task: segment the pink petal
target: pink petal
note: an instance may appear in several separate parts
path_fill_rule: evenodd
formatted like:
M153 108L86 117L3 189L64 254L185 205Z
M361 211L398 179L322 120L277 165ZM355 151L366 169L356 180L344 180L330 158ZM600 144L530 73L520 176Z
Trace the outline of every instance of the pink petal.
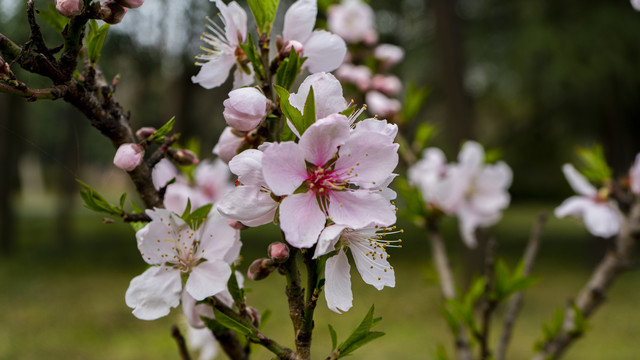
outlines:
M289 41L294 40L304 43L310 35L315 25L317 13L317 0L299 0L292 4L285 14L283 29L283 39L285 43Z
M563 164L562 170L567 180L574 191L578 194L583 195L589 197L593 197L597 195L597 189L592 185L588 181L584 176L577 171L573 165L569 164Z
M223 261L217 260L210 260L202 263L193 268L185 285L185 290L194 298L199 301L216 294L226 289L227 283L231 274L231 269L229 265Z
M279 204L271 198L270 193L262 192L260 185L246 185L239 186L226 193L224 197L218 202L217 207L218 211L229 219L240 221L246 224L246 222L260 218L276 209ZM273 220L273 215L270 219Z
M329 309L337 313L341 313L341 311L347 311L352 307L353 295L351 290L350 271L350 266L346 255L342 248L337 255L330 258L326 261L325 270L325 276L326 280L325 287L325 298Z
M334 250L335 246L340 238L342 232L347 226L334 224L326 227L321 233L318 240L313 258L317 258L330 252Z
M243 42L246 37L247 29L246 25L247 19L247 15L244 10L237 2L233 1L226 5L220 0L216 0L216 5L220 11L225 23L225 31L227 39L232 46L237 46L239 37Z
M234 72L234 76L233 89L238 89L243 87L252 85L254 82L254 74L252 70L250 73L247 73L238 67L237 66Z
M368 131L378 133L386 136L389 142L393 142L398 132L398 128L396 124L389 123L385 120L381 120L370 118L361 121L357 123L353 133L360 133L358 132Z
M192 82L199 84L206 89L211 89L222 85L226 80L229 74L229 72L235 63L235 55L222 52L219 56L210 60L202 65L197 75L191 78Z
M227 126L223 131L218 141L213 150L214 154L219 156L219 157L223 162L227 163L236 155L239 148L244 142L244 138L242 136L238 136L233 133L232 128Z
M316 73L307 77L300 86L297 93L292 93L289 99L291 105L302 111L304 110L304 105L308 96L310 87L313 86L315 103L316 119L321 119L333 114L341 112L347 108L347 103L343 95L342 85L331 73Z
M132 279L125 295L125 301L128 306L134 309L133 314L138 318L144 320L153 320L168 315L171 308L179 305L180 301L180 293L182 288L182 284L179 270L162 266L154 266L145 271L144 273Z
M240 241L240 234L239 230L234 229L230 226L225 218L214 208L210 212L205 222L201 226L200 243L198 249L200 256L209 260L224 259L226 254Z
M595 205L593 201L587 197L579 196L572 196L564 201L561 205L554 210L555 217L561 218L569 215L581 218L584 214L587 208Z
M229 167L232 173L238 176L238 180L241 184L248 185L267 185L262 174L262 158L263 154L260 150L250 149L244 151L233 158L229 163Z
M299 146L304 154L305 160L319 167L325 165L337 152L339 146L345 143L349 137L350 129L349 125L345 116L340 115L338 116L332 116L319 120L307 129L300 139Z
M264 150L262 162L263 170L263 175L267 184L273 193L277 195L284 195L293 193L308 177L304 155L297 144L293 142L284 142L282 143L275 143Z
M323 30L318 30L313 32L306 42L304 42L304 56L308 58L304 64L311 73L328 72L335 70L343 63L347 49L344 40L339 36Z
M279 210L279 218L281 228L285 234L287 242L293 246L300 248L308 248L316 244L319 235L325 225L326 221L325 215L319 207L315 194L311 193L303 193L286 196L282 201Z
M240 221L245 225L251 227L255 227L263 225L274 222L274 220L276 213L277 207L277 203L271 210L263 215L253 219Z
M182 179L176 167L172 164L170 160L164 158L153 167L152 174L152 180L155 188L159 189L165 186L171 179L176 178L176 181L179 182L179 178Z
M372 188L376 187L390 176L398 163L398 144L393 144L389 143L387 136L378 133L370 132L358 132L353 134L345 144L340 148L339 155L340 156L336 163L336 170L341 171L346 174L349 171L349 182L367 188Z
M597 205L588 207L585 212L584 217L584 221L587 228L591 234L601 237L606 238L616 235L619 232L622 225L622 216L613 203L598 203Z
M330 218L337 224L343 224L353 228L361 228L373 223L383 226L389 226L396 222L396 215L393 206L378 191L356 190L352 191L333 191L330 195L330 200L328 213Z

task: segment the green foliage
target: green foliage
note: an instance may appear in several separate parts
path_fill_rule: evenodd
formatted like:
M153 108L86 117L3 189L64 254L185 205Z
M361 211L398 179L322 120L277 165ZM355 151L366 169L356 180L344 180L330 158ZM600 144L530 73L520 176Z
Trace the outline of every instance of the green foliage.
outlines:
M595 144L592 149L584 148L578 148L576 152L581 162L581 166L579 166L580 172L591 181L601 184L605 183L612 178L612 169L608 166L602 146L599 144Z
M562 330L564 319L565 311L561 308L556 309L552 318L551 322L542 324L542 328L543 338L537 341L534 345L535 350L539 351L543 349L545 344L559 334Z
M462 299L453 299L447 300L444 309L444 316L451 329L456 333L459 331L459 324L462 323L474 333L480 332L474 317L474 311L475 305L485 293L487 285L487 280L483 277L475 279L469 290Z
M263 328L267 322L268 322L271 317L272 313L271 310L267 309L261 314L260 319L260 328Z
M261 81L265 79L265 71L263 65L261 61L260 55L256 49L252 34L249 32L247 39L247 44L241 44L240 46L253 66L254 72L258 77Z
M587 321L581 309L574 304L572 304L573 316L573 322L574 320L573 329L569 332L575 336L579 336L585 333L588 329Z
M310 87L308 96L305 102L302 120L303 120L301 127L296 126L300 132L301 136L316 120L315 102L314 90L313 87Z
M96 20L92 19L89 23L88 41L87 48L88 55L91 63L96 63L99 59L110 25L106 23L99 27Z
M122 205L124 204L124 199L125 195L121 196L120 202L121 206L119 207L113 205L106 201L103 196L102 196L89 186L81 181L77 180L75 181L84 189L81 193L81 196L84 202L85 207L96 212L104 213L115 216L121 216L123 213Z
M534 277L524 275L524 264L522 260L513 272L510 271L506 263L503 259L498 259L496 263L495 272L495 279L494 288L491 296L492 300L499 302L505 299L515 293L526 289L538 282L538 279Z
M407 122L413 120L417 115L419 111L430 94L431 90L426 87L418 88L414 83L409 84L401 115L403 121Z
M58 33L62 32L69 22L70 19L61 14L56 8L55 3L48 3L49 10L41 10L37 12L41 19L42 19L49 25Z
M131 222L129 223L136 232L142 229L147 223L145 222ZM135 202L131 201L130 203L134 214L137 214L145 212L143 211L145 210L138 206Z
M426 217L424 201L420 192L409 184L408 180L404 177L399 177L395 180L396 188L406 203L406 206L400 210L402 216L414 222L422 221Z
M237 279L235 270L235 266L232 266L232 270L231 275L228 281L228 290L231 295L235 305L239 308L241 307L245 300L244 290L239 286Z
M437 127L427 122L421 122L416 131L412 146L416 152L420 152L422 150L427 147L428 143L434 138L438 131Z
M163 142L164 144L165 138L164 140L165 135L172 131L175 123L175 116L169 120L161 127L155 131L150 141L153 142L162 144Z
M256 21L257 26L259 33L268 35L270 33L272 25L276 15L279 0L248 0L248 3Z
M307 58L300 58L299 54L292 48L289 57L284 59L282 63L278 68L276 72L276 84L282 87L287 90L289 90L295 81L296 78L300 71L301 67L306 59Z
M287 89L277 85L274 85L274 89L278 95L280 99L280 106L281 110L284 115L293 125L298 131L300 134L300 129L304 122L303 117L299 110L291 105L289 101L289 97L290 95ZM282 131L281 138L282 141L294 140L295 136L288 126L284 126Z
M372 306L360 324L344 342L338 347L339 353L338 358L344 357L367 343L376 339L384 335L384 332L374 332L370 331L373 326L380 322L381 318L373 318L374 306Z
M209 322L213 323L212 325L217 328L223 327L236 332L242 334L255 341L259 341L256 330L249 327L244 324L240 321L235 319L219 310L214 307L213 310L216 319L214 320L210 319L206 322L209 327Z
M201 207L197 209L190 213L191 204L189 198L185 211L181 217L193 230L197 230L200 226L206 219L212 207L212 204L208 204Z
M328 328L332 342L332 349L335 349L337 345L337 333L331 324L328 324Z
M440 345L438 345L435 356L436 360L449 360L449 358L447 354L446 349L441 343Z
M494 148L492 149L487 149L485 152L485 160L484 158L485 163L490 164L496 163L498 161L503 158L503 153L502 149L498 148Z

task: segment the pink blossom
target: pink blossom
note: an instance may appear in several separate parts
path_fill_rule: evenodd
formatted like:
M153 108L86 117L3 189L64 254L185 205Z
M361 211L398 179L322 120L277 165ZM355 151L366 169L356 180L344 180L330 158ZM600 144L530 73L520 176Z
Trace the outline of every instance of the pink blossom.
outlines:
M377 115L381 117L388 117L397 114L401 111L402 104L396 99L390 98L379 92L374 90L367 92L365 99L368 107L368 111L373 114Z
M300 86L297 93L291 93L289 100L291 105L303 112L305 103L311 88L313 88L314 92L316 119L321 119L340 112L347 109L347 102L343 95L342 86L335 76L329 73L320 72L307 77Z
M640 0L631 0L631 4L633 8L637 11L640 11Z
M144 149L141 145L132 143L126 143L121 145L116 152L113 162L117 167L127 171L131 171L135 169L142 161L144 154Z
M374 28L375 20L374 13L371 7L365 3L359 0L343 0L341 4L331 6L328 11L328 26L330 30L343 38L346 42L354 43L366 40L375 42L377 38L377 34Z
M145 0L116 0L116 2L123 6L127 8L137 8L143 5L144 1Z
M371 83L371 87L375 90L379 91L391 96L396 95L401 91L402 87L402 83L398 77L391 75L387 75L377 74L372 78Z
M629 172L630 183L630 187L632 192L637 195L640 195L640 155L639 153L636 157L635 161Z
M198 74L192 77L192 81L207 89L215 88L223 84L226 80L231 69L236 65L233 88L239 88L253 83L253 75L245 73L241 66L237 64L236 52L239 48L239 45L246 40L247 32L247 15L243 8L236 2L232 1L227 5L221 0L214 0L220 12L220 16L224 29L210 19L207 27L209 31L204 33L202 38L211 48L205 49L206 53L200 55L196 58L204 62L196 62L201 68Z
M374 57L382 62L383 68L387 69L400 62L404 57L404 50L400 47L395 45L389 44L380 44L375 48L374 53Z
M573 196L567 199L558 207L554 211L555 215L560 218L570 215L575 217L582 218L588 231L593 235L605 238L615 235L619 232L622 224L622 216L616 204L612 201L607 199L606 194L599 193L597 189L581 174L570 164L564 164L562 169L567 180L575 192L579 194L578 196Z
M225 108L223 114L228 125L237 130L242 131L249 131L257 127L263 121L267 114L267 110L268 100L260 90L252 87L246 87L231 91L228 98L223 102Z
M237 154L238 150L244 142L244 137L236 134L231 127L225 127L218 141L213 150L213 154L217 155L223 162L227 163Z
M315 25L317 14L317 0L298 0L286 11L283 28L283 37L285 48L294 41L302 45L303 51L301 55L307 58L303 66L308 69L311 73L333 71L341 65L346 54L346 45L341 37L323 30L319 30L313 31Z
M346 64L341 65L336 72L336 77L342 81L345 81L356 85L360 91L364 92L364 91L368 90L371 85L372 78L372 74L371 70L367 67L362 65L355 65L344 63Z
M265 181L272 193L279 196L284 196L279 207L279 222L287 241L295 247L306 248L314 245L328 218L334 222L354 228L360 228L373 222L385 225L389 225L395 222L395 213L387 200L376 187L390 176L398 161L398 145L391 142L388 136L372 131L352 132L345 116L331 116L319 120L308 128L301 137L299 143L291 142L275 143L266 148L262 160L262 168Z
M84 5L84 0L56 0L56 8L63 16L69 17L78 15L82 12Z

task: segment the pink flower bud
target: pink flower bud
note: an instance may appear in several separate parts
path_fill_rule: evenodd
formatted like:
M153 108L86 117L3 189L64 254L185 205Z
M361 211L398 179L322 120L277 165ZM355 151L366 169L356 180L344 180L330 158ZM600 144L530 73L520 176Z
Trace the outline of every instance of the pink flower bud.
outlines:
M152 127L142 127L136 131L136 136L139 140L143 140L154 134L157 129L156 129Z
M141 145L132 143L125 143L120 146L115 154L113 162L117 167L127 171L131 171L137 167L142 161L144 154L144 149Z
M175 162L180 165L187 166L199 164L199 160L196 154L189 150L185 149L181 149L177 150L173 150L168 153Z
M247 305L246 309L247 313L249 316L252 322L255 327L260 327L261 315L259 311L253 307Z
M78 15L82 12L84 4L84 0L56 0L56 8L63 16L69 17Z
M284 51L285 54L289 54L292 48L299 54L303 54L304 48L303 44L298 41L294 40L290 40L286 45Z
M399 93L402 88L402 84L400 80L396 76L390 75L384 75L378 74L373 77L372 82L372 88L376 90L380 91L388 95L395 95Z
M348 82L352 83L356 85L360 91L364 92L368 90L371 84L372 76L371 70L367 67L363 65L356 66L351 64L344 63L336 72L336 76L339 80Z
M225 108L223 115L228 125L237 130L244 131L249 131L257 127L266 116L268 100L258 89L251 87L247 87L234 90L229 93L229 98L222 102Z
M108 0L102 4L100 12L100 19L104 21L109 24L116 24L121 22L127 10L127 9L114 1Z
M289 258L289 249L285 243L279 242L275 242L270 244L268 250L269 257L279 264L285 261Z
M377 91L369 91L366 95L366 102L370 113L377 115L381 117L388 117L395 114L399 113L401 109L401 103L396 99L389 98Z
M395 45L389 44L380 44L375 48L374 53L374 57L382 62L384 67L388 68L400 62L404 57L404 50L400 47Z
M264 279L272 272L276 269L274 261L270 259L266 258L262 258L254 261L249 267L247 274L248 278L255 281Z
M144 4L144 0L115 0L118 4L124 7L129 8L137 8Z
M227 163L237 154L238 150L244 142L244 137L236 135L231 127L226 127L223 131L218 141L213 150L213 153L219 157L223 162Z

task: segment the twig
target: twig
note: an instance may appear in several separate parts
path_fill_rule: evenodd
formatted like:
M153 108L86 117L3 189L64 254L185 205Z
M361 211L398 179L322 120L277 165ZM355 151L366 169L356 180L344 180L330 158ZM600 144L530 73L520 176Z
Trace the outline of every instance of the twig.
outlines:
M520 291L513 297L508 306L504 321L502 334L500 339L496 356L496 360L505 360L507 349L510 342L516 319L522 307L524 296L524 292ZM540 214L535 223L522 260L524 263L523 276L528 276L531 271L539 249L541 239L542 231L548 216L545 214Z
M546 342L540 352L534 355L533 360L557 359L561 357L574 340L582 335L575 327L575 310L580 311L586 320L604 303L606 293L615 280L621 273L630 268L630 258L636 243L640 238L640 202L636 202L631 207L629 213L624 219L621 229L615 240L614 248L608 252L593 272L590 279L581 290L575 302L565 310L565 319L562 330L554 337Z
M4 83L0 82L0 92L27 98L28 101L44 100L45 99L53 100L58 99L64 97L66 91L66 87L61 85L50 88L40 89L34 89L27 87L23 84L19 84L18 86L14 86Z
M129 213L123 213L122 215L123 221L128 223L133 222L150 222L151 218L145 213L139 213L135 214Z
M183 360L189 360L191 359L186 346L184 338L180 332L179 328L175 325L173 325L171 329L171 334L173 338L174 338L177 344L181 358Z
M297 263L297 254L299 250L294 247L290 247L290 252L289 257L286 262L281 265L280 269L284 273L287 282L286 291L289 307L289 313L292 323L296 340L296 351L299 353L304 352L304 344L300 343L298 339L304 320L304 311L305 307L304 294L304 290L301 286L301 281L300 274ZM304 357L301 359L309 359Z
M316 287L318 282L317 261L313 259L313 249L303 250L303 258L307 272L307 285L305 298L303 322L299 331L296 336L296 346L302 359L310 359L310 353L312 338L312 333L314 326L314 312L320 292L320 290Z
M495 240L491 237L487 243L486 247L485 266L485 273L484 275L486 279L485 296L482 312L481 323L482 329L480 334L475 334L480 344L480 359L485 360L490 359L491 353L489 346L489 341L491 317L497 305L496 301L490 297L494 288L495 258Z

